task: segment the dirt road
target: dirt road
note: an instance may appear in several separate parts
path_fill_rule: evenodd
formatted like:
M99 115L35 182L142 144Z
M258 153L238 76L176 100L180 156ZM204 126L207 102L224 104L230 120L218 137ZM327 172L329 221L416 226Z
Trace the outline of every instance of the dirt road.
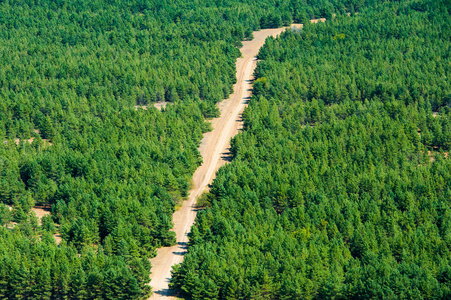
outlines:
M241 50L243 56L236 61L237 77L237 82L234 87L234 93L226 100L222 101L219 105L221 112L221 117L212 120L213 131L205 134L199 149L203 158L203 163L196 171L193 176L193 188L190 192L189 199L184 202L182 208L173 214L174 229L177 237L177 245L170 247L160 248L156 257L151 260L152 266L151 285L154 293L150 299L175 299L168 288L171 267L182 262L184 255L187 251L188 234L196 216L195 202L197 197L207 190L208 186L212 181L218 168L227 162L227 154L231 138L237 134L242 124L240 115L244 109L251 94L251 80L256 64L256 55L268 36L275 36L281 33L285 28L261 30L253 33L254 37L253 41L244 41ZM292 25L298 27L302 25Z

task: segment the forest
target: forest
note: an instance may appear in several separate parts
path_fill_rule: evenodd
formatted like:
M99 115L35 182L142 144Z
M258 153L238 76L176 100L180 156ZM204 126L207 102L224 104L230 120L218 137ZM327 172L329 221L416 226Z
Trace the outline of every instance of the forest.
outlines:
M182 264L173 267L172 287L178 289L189 299L451 299L451 165L449 156L451 138L451 1L400 0L364 7L356 14L337 14L323 24L309 25L283 33L279 38L268 38L260 52L252 100L243 115L245 129L232 140L233 161L220 169L210 191L199 204L207 208L198 214L190 238L190 248Z
M280 27L295 22L308 22L309 18L338 16L357 13L382 1L377 0L278 0L274 1L152 0L79 0L71 1L49 0L0 0L0 170L0 299L142 299L150 295L148 258L154 256L156 248L174 243L171 217L176 207L188 194L192 174L202 160L197 149L203 133L211 129L207 119L218 115L217 102L228 97L235 82L235 59L240 56L239 48L243 40L252 39L252 32L264 28ZM33 210L38 206L51 212L40 219ZM160 112L153 103L169 103ZM430 129L433 136L438 125Z

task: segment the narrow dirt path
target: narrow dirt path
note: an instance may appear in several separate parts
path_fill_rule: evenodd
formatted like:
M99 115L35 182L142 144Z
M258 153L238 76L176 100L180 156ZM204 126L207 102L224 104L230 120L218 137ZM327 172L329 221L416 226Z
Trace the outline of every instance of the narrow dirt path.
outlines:
M168 287L171 274L171 267L176 264L181 263L187 250L188 234L196 216L197 211L195 207L197 197L207 190L209 185L212 181L217 170L226 163L228 156L228 149L230 145L230 139L237 134L242 125L241 114L247 104L252 88L251 80L257 61L255 57L268 36L278 36L285 28L261 30L253 33L254 37L253 41L244 41L241 50L243 56L236 61L237 77L237 82L234 87L234 93L226 100L222 101L219 105L222 115L212 121L213 131L205 134L199 149L203 158L203 163L195 172L193 176L193 188L190 192L189 199L184 202L180 210L176 211L173 216L174 229L177 239L177 244L173 246L159 249L156 257L151 260L152 266L151 285L154 292L150 299L175 299ZM291 26L300 27L299 23ZM312 20L313 24L319 20Z

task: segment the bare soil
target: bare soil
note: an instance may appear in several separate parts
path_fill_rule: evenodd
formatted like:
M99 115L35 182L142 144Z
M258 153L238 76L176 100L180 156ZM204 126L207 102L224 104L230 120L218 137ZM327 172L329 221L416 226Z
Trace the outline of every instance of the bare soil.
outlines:
M159 110L161 111L164 108L169 104L171 104L170 102L164 101L158 101L160 102L153 103L153 106ZM137 109L140 108L146 110L148 109L148 105L135 105L135 110L139 110Z
M47 139L42 139L44 143L44 147L48 146L52 146L52 143ZM36 138L32 137L30 139L26 139L25 141L31 144L34 140ZM15 138L17 139L14 139L14 143L17 145L19 145L21 140L19 138ZM40 134L40 131L38 129L34 129L34 132L38 134ZM2 143L6 144L9 142L6 140Z
M39 225L42 225L41 220L45 215L50 215L51 213L50 209L48 208L39 208L35 207L31 209L36 215L38 217Z
M428 150L428 155L430 159L430 162L435 162L435 158L434 155L438 153L441 153L437 151L438 147L436 149L434 146L435 151L432 151ZM448 158L449 154L449 152L444 152L443 155L444 153L444 158Z
M35 213L38 219L38 224L41 225L42 225L41 219L46 215L50 215L51 214L50 207L33 207L31 210ZM62 240L62 238L60 234L59 233L55 233L54 236L56 244L59 245ZM7 225L7 228L11 229L15 227L18 224L15 222L9 222L11 223ZM8 210L12 210L12 206L11 205L7 205L7 207L10 209ZM56 226L59 226L57 223Z

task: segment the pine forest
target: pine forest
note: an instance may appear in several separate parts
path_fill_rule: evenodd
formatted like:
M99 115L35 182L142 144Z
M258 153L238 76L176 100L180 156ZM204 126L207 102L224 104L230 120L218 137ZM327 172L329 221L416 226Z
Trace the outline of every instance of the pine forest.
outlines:
M252 40L256 31L301 23L305 26L285 30L277 37L268 37L258 53L251 98L242 115L244 127L231 141L231 161L220 168L207 193L198 198L198 213L189 236L188 251L181 264L174 265L169 286L182 299L451 299L451 165L449 155L451 144L451 0L159 0L0 0L0 299L148 299L152 294L150 258L156 257L158 248L176 245L173 215L190 195L193 174L203 161L199 148L204 134L212 130L211 120L221 114L218 104L232 93L237 80L236 61L241 55L242 42ZM309 22L324 17L326 22Z

